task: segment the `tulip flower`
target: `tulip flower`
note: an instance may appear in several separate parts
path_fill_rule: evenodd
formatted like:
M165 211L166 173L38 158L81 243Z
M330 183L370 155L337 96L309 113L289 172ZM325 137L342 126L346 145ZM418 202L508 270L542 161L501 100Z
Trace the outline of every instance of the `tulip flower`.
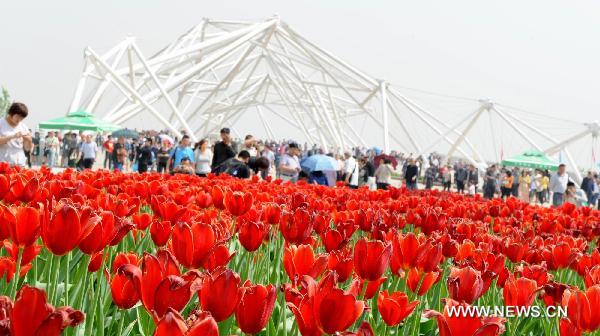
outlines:
M354 264L355 270L358 276L365 280L374 281L381 278L388 266L392 250L392 246L390 244L379 241L368 241L365 237L356 242L354 253Z
M89 221L89 211L85 211L81 213L72 205L65 203L59 203L53 210L50 219L42 221L42 231L41 235L43 241L46 246L53 254L61 256L66 254L75 248L83 238L89 234L93 227L93 223Z
M269 227L262 222L258 221L259 222L242 221L240 224L238 237L241 245L249 252L256 251L261 245L264 239L269 231Z
M535 299L535 296L538 290L537 281L526 278L520 278L516 279L511 275L504 285L503 292L504 302L506 306L522 306L527 307L531 305Z
M3 224L8 226L9 235L14 244L21 248L32 245L40 235L41 216L37 209L30 207L17 207L14 214L13 210L8 208L3 205L0 205L0 210L2 213L2 218Z
M600 285L595 285L588 288L585 292L578 289L569 289L565 290L562 301L562 305L567 308L567 313L568 319L565 323L570 324L581 331L592 332L600 329L600 317L595 309L600 306Z
M205 260L211 251L215 247L216 239L216 234L211 224L197 222L192 224L191 226L183 222L178 222L173 228L170 246L171 251L179 263L188 268L199 268Z
M411 268L408 273L406 283L408 288L414 293L416 292L418 296L422 296L436 283L440 280L440 272L436 271L426 273L416 268Z
M300 208L291 213L285 212L281 215L279 230L288 244L302 244L306 242L312 232L312 221L309 212L304 209Z
M470 306L465 303L460 303L451 299L445 299L445 306L442 313L432 310L426 310L422 315L427 318L436 318L440 336L473 336L486 335L493 336L502 334L505 330L503 319L495 317L486 317L482 318L475 316L468 316L465 314L456 313L461 305L465 310ZM456 312L453 314L449 314L452 309Z
M154 336L219 336L218 326L214 319L211 317L209 313L205 312L198 313L192 320L193 321L189 327L188 326L178 311L168 308L166 314L159 322L154 333Z
M327 265L327 269L334 271L338 274L338 282L345 282L349 278L353 271L354 263L353 264L352 254L350 249L347 248L342 250L336 251L332 251L329 255L329 257Z
M410 315L419 303L418 300L410 302L406 294L402 292L395 292L390 294L388 291L383 291L378 294L377 307L380 314L385 323L389 326L395 326L399 324L409 315Z
M277 296L276 288L271 284L266 286L260 285L253 285L248 281L241 287L240 301L235 311L236 320L242 332L249 334L257 334L265 327L272 314Z
M10 327L11 335L59 335L67 327L75 327L84 321L84 315L82 312L69 307L61 307L56 309L46 301L46 293L40 289L24 285L18 293L10 314Z
M234 216L240 216L246 213L252 206L253 201L253 197L251 193L233 192L229 190L225 194L223 202L226 209Z
M116 273L113 277L110 283L111 293L113 301L115 305L122 309L129 309L136 305L140 299L140 295L138 290L135 285L133 280L123 272L119 272L118 268Z
M456 301L462 301L471 304L483 294L483 288L484 284L480 272L468 266L464 268L458 268L452 267L447 280L449 296Z
M216 321L219 322L226 320L234 311L239 302L240 296L239 290L241 281L239 275L231 270L222 267L206 275L203 280L201 290L199 294L200 298L200 303L203 310L210 312Z
M151 239L153 240L154 244L160 247L166 245L171 235L172 231L172 227L171 222L167 221L162 221L154 220L150 226L150 231Z
M285 270L289 278L294 284L301 280L304 275L308 275L315 278L323 272L326 266L328 259L327 255L315 255L311 246L309 245L300 245L298 246L294 246L286 247L284 251L283 264Z
M100 215L100 220L94 224L89 234L80 241L79 246L80 250L86 254L91 255L103 249L110 244L117 234L115 222L115 217L111 212L103 211Z
M143 231L151 224L152 220L152 216L148 213L138 213L140 214L136 214L132 215L132 219L135 225L138 230Z
M335 274L329 273L320 281L318 285L312 285L313 290L310 290L299 300L297 305L288 301L287 305L294 314L300 331L302 335L321 335L322 333L333 334L347 329L359 318L364 309L364 302L356 300L356 296L352 293L345 292L335 286L337 279ZM308 280L313 279L307 276Z

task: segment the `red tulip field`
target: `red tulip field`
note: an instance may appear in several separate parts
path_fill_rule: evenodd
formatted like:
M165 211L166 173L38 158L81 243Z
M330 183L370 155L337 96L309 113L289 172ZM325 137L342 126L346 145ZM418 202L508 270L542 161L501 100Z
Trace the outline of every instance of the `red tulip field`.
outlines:
M127 174L98 171L52 173L48 170L23 170L0 165L0 238L4 242L0 258L0 335L212 335L438 335L442 336L527 335L597 335L600 324L600 249L600 211L566 205L556 209L531 206L511 197L505 202L436 191L408 191L402 187L378 191L254 180L246 181L220 176L199 177L187 175Z

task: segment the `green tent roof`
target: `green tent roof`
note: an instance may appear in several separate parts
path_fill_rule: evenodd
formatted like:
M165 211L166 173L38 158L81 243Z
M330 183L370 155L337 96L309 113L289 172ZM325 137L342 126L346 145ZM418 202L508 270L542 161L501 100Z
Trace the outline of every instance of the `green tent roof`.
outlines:
M528 150L519 155L510 158L505 160L502 160L501 164L505 166L512 166L528 168L541 169L557 170L558 163L548 157L543 153L537 150Z
M70 112L66 117L57 118L46 121L39 124L39 128L46 129L55 129L78 130L103 131L109 131L121 128L120 126L112 124L96 117L92 114L84 111Z

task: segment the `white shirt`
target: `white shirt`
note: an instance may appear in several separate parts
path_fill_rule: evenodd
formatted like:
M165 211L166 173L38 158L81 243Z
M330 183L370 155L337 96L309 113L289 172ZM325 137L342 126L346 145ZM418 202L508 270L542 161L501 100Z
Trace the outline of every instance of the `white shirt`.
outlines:
M202 153L200 149L198 149L195 154L195 158L196 166L195 172L198 174L207 174L211 172L211 164L213 156L212 150L208 149L207 148L205 152L203 152Z
M26 159L23 148L23 139L21 138L10 139L6 144L0 146L0 162L7 162L14 165L20 165L24 166L26 163ZM5 117L0 120L0 136L4 137L13 135L18 132L22 134L28 134L30 129L22 122L15 127L13 127L6 121Z
M566 173L565 172L562 176L557 173L556 173L551 176L549 188L551 192L560 193L565 193L565 192L567 188L568 178L568 174Z
M83 142L81 145L81 149L83 156L84 159L95 159L98 151L98 147L96 143L92 141L93 142Z
M300 165L299 160L297 156L291 156L287 153L283 155L281 159L280 166L285 166L288 168L293 169L300 168ZM295 179L298 175L298 171L292 175L290 173L286 172L282 172L281 175L294 177Z
M358 186L358 180L359 176L358 171L358 165L355 158L354 157L350 157L345 161L345 165L344 170L346 174L351 174L351 176L349 181L349 185L356 186Z

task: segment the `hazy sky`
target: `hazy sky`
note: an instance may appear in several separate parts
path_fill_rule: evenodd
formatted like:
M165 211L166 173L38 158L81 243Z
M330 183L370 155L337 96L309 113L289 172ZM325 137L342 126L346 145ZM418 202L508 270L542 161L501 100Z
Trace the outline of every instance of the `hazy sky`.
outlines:
M45 119L65 115L83 65L83 48L88 45L100 52L104 52L129 34L134 35L145 54L151 54L199 22L202 17L229 19L263 19L276 13L298 32L367 73L401 86L473 98L486 97L535 112L582 121L599 119L600 106L600 2L596 0L582 1L524 1L520 0L486 1L413 1L355 0L189 1L115 0L89 1L46 1L2 0L0 6L0 84L9 90L14 99L28 103L32 114L27 123L32 126Z

